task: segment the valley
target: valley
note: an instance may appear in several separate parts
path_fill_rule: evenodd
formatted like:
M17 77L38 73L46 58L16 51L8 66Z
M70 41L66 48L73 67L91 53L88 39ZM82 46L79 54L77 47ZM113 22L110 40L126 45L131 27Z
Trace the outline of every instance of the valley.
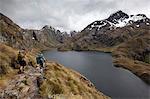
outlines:
M127 98L132 98L130 97L139 98L147 98L150 96L148 95L150 80L150 19L146 15L142 14L133 15L129 15L120 10L114 13L113 13L107 18L103 20L99 20L95 21L88 25L82 30L78 32L74 31L69 34L56 29L49 25L45 25L40 29L25 29L21 27L14 22L8 17L1 13L0 14L0 82L0 98L5 99L17 98L21 99L25 99L29 98L34 99L48 99L54 97L58 98L73 99L94 99ZM24 73L20 74L18 73L19 71L17 60L18 53L23 50L27 53L25 59L27 63ZM36 56L42 52L46 58L46 67L44 73L41 73L38 69L38 65L36 61ZM132 88L130 92L125 88L130 88L128 87ZM137 88L136 86L140 87L141 89ZM113 87L117 87L116 89Z
M94 51L111 52L113 56L114 64L114 65L118 67L122 67L129 70L138 76L142 79L147 83L150 84L150 63L149 65L150 59L150 24L150 19L146 17L146 16L142 14L134 15L128 15L125 13L121 11L117 11L117 12L111 15L106 19L100 21L96 21L92 23L85 28L80 32L75 35L68 41L63 44L58 50L62 51L64 50L89 51ZM124 25L119 25L119 24L123 24Z

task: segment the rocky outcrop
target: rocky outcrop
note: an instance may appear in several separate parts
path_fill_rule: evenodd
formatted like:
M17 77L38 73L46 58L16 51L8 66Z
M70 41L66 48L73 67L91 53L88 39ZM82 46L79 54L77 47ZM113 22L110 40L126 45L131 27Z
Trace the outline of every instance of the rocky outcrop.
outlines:
M83 80L79 78L83 78L80 74L69 71L61 66L61 65L55 63L51 63L49 69L54 67L55 68L59 68L63 70L61 70L57 71L56 75L57 75L62 72L62 76L66 76L64 77L62 77L58 76L57 79L54 80L53 75L50 74L52 73L46 74L51 71L47 70L46 72L45 79L42 77L41 77L42 75L38 70L30 66L26 67L27 70L22 74L19 74L15 76L11 79L9 79L7 87L0 89L0 98L5 99L28 99L26 98L35 99L47 99L56 97L60 98L67 97L65 98L70 97L69 99L73 99L77 97L80 97L77 99L92 99L90 98L99 99L106 99L110 98L97 91L94 87L95 86L88 86L92 84L87 80ZM77 77L76 78L69 76L63 74L63 71L64 71L71 74L69 75L73 75ZM60 80L60 83L58 84L55 82L53 82L58 80ZM65 77L68 77L65 79L70 79L68 80L62 80L66 78ZM49 76L53 76L49 78L48 78ZM82 83L83 83L83 85L79 84ZM56 72L54 71L53 71L54 73ZM37 83L40 82L42 83ZM42 79L39 79L40 78ZM83 88L85 89L82 89Z
M40 99L40 96L38 92L37 81L37 77L41 76L41 73L34 69L33 67L29 66L25 68L28 69L22 74L15 75L12 79L9 79L7 87L2 90L1 88L0 93L2 94L0 94L1 96L0 97L3 99L25 99L29 98L34 99L34 97L39 97Z
M4 43L15 48L23 49L28 48L37 48L37 46L41 46L41 48L50 47L58 47L56 46L64 42L65 40L68 36L66 34L62 33L58 30L55 29L50 26L45 26L40 30L33 30L23 29L16 24L10 19L4 15L0 13L0 42Z
M125 13L120 10L118 11L117 12L112 14L112 15L109 16L107 20L110 22L114 23L114 24L119 22L117 21L121 19L125 19L129 18L129 15Z
M22 29L20 27L7 17L1 13L0 14L0 42L2 42L10 46L15 47L19 47L19 44L24 43L22 42L23 40Z

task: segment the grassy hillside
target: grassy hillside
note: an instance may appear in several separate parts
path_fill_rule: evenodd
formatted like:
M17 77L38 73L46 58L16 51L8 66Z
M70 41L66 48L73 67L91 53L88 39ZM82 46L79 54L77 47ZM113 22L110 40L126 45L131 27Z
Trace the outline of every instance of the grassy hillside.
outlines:
M143 34L141 34L134 38L122 44L115 48L114 52L113 50L114 63L116 66L123 67L130 70L131 71L135 74L140 77L146 82L149 84L150 84L150 54L150 31L148 31Z
M92 26L94 26L90 24L90 25L85 28L85 29L78 33L63 44L58 50L64 51L68 50L85 51L95 51L112 52L114 60L114 65L116 66L123 67L130 70L132 72L141 78L146 82L149 84L150 82L150 57L150 27L149 22L150 24L150 19L147 18L144 22L144 20L140 20L136 22L129 25L123 27L119 27L112 29L108 28L107 25L98 30L95 28L90 29L87 27ZM96 21L92 23L92 24L99 23Z
M35 54L32 53L34 52L27 52L25 60L26 60L27 64L27 65L23 74L18 74L19 69L14 69L13 66L18 64L14 64L16 57L18 53L18 50L1 43L0 50L0 76L0 98L4 97L8 99L11 97L14 98L16 97L21 98L25 98L29 97L33 99L37 98L40 99L51 97L55 97L60 98L67 97L64 99L105 99L110 98L100 93L102 92L97 91L92 83L83 76L80 74L61 65L57 63L51 62L46 61L46 69L43 74L41 74L38 70L37 65L35 62ZM42 77L40 76L43 75L44 79L41 80L40 86L37 86L36 83L35 83L38 77ZM17 94L19 95L17 97L16 93ZM5 90L5 92L2 91Z
M1 43L0 42L1 47L0 45L0 75L10 73L14 72L12 71L14 70L10 67L11 63L11 59L15 58L16 54L16 50Z
M51 62L51 63L46 64L49 66L46 68L45 77L48 79L41 85L40 90L41 88L41 93L43 96L59 94L70 96L71 95L76 96L74 97L80 96L80 98L87 99L98 99L109 98L105 96L97 91L92 83L83 76L76 72L72 70L68 69L61 65L60 64Z

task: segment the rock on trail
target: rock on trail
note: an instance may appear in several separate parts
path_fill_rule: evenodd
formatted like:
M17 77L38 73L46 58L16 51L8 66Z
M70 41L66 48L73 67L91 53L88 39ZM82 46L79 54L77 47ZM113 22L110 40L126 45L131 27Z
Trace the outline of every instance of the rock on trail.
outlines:
M38 94L39 89L37 84L38 80L37 78L41 78L42 75L39 70L33 67L29 66L28 65L25 69L24 73L20 74L14 76L13 79L9 80L8 83L7 87L6 88L2 90L1 88L0 91L1 95L0 98L3 99L33 99L37 98L35 99L40 99L40 97L39 92Z

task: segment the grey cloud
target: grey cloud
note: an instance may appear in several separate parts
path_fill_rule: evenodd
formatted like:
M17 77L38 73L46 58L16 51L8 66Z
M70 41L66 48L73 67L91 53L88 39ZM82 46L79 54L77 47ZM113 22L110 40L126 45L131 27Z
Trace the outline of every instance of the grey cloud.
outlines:
M0 0L0 12L1 12L12 19L18 24L24 28L34 28L39 29L43 27L45 25L50 25L56 28L58 28L69 31L70 30L80 30L84 28L86 26L93 21L98 20L105 18L106 18L112 13L118 10L122 10L126 12L126 13L133 14L143 13L150 17L150 0Z

